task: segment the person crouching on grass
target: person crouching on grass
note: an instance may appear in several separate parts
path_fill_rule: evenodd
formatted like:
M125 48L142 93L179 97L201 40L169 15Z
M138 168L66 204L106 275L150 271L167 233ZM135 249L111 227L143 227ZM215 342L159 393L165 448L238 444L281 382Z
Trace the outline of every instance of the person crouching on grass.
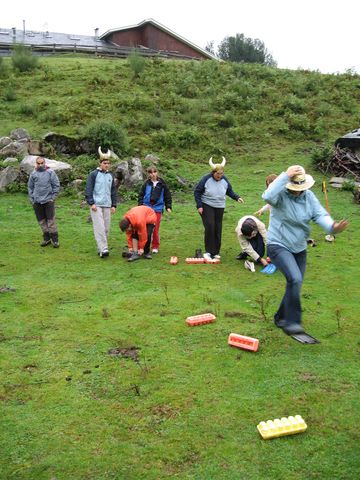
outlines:
M152 235L156 222L156 213L150 207L144 206L137 206L129 210L120 221L119 226L122 232L126 232L129 252L128 262L132 262L141 258L141 256L146 259L151 259L150 248L152 239Z
M310 189L315 182L312 176L307 174L302 166L296 165L289 167L286 172L282 172L270 185L261 197L271 206L271 219L267 236L267 252L272 262L282 273L286 279L286 290L279 307L274 317L275 325L282 329L287 335L293 335L305 333L301 324L302 316L300 294L306 267L307 240L310 232L310 222L313 221L329 233L334 234L340 233L348 227L348 220L337 222L333 220Z
M235 230L240 244L241 252L236 258L240 260L245 260L244 267L254 273L255 269L253 262L247 260L248 257L252 258L256 263L261 264L265 267L269 264L266 259L262 258L265 254L266 236L266 229L264 223L253 216L249 215L241 218Z

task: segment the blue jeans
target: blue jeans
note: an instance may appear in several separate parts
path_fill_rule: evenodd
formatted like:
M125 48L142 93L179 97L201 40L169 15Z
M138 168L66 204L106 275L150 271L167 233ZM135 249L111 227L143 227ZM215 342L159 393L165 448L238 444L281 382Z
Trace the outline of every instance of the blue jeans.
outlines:
M307 251L305 250L298 253L292 253L284 247L274 244L269 244L267 247L267 253L273 263L282 273L286 279L286 290L279 307L274 317L275 321L278 325L285 328L290 325L301 325L301 309L300 294L306 267L306 257Z

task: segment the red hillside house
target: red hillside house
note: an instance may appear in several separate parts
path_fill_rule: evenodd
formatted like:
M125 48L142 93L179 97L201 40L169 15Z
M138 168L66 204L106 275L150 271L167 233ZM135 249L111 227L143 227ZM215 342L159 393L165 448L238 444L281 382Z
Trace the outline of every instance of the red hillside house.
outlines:
M152 19L147 19L136 25L118 28L109 30L99 37L100 39L115 46L124 47L137 48L141 50L147 49L151 52L157 52L165 54L168 57L174 57L194 59L198 60L211 59L219 60L215 56L180 36L158 22Z

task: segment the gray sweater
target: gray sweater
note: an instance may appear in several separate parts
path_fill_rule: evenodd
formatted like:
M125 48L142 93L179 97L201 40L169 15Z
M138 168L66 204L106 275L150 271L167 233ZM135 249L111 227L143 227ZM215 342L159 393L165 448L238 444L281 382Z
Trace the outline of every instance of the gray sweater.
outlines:
M60 183L58 178L55 172L48 167L45 171L34 170L31 174L28 181L28 192L31 203L38 203L42 204L47 203L54 200L57 196L59 192L60 188Z

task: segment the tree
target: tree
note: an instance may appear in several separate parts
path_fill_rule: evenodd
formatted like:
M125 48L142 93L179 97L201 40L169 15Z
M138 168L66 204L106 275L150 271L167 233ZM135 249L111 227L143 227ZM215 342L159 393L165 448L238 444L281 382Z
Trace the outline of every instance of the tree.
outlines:
M276 63L271 54L267 50L264 43L260 40L245 37L244 34L236 34L236 37L225 37L218 46L218 56L223 60L237 62L258 63L270 66L276 66Z
M214 42L213 40L208 42L205 48L205 50L215 56L216 55L215 53L214 46Z

